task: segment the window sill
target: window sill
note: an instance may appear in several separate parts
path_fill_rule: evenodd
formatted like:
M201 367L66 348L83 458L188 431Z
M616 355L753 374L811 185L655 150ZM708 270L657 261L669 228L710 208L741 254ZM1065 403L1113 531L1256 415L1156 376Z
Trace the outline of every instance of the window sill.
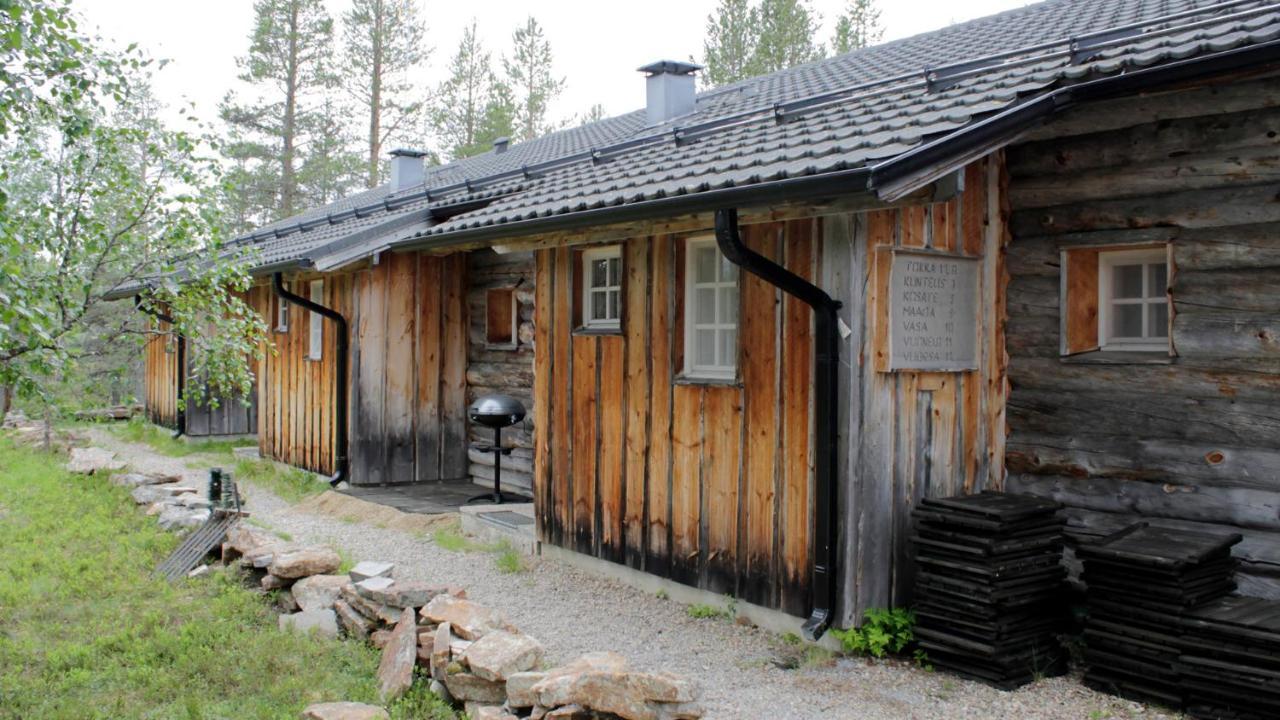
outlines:
M318 357L307 355L304 359L308 362L322 362L324 357Z
M610 328L602 327L581 327L572 331L572 335L577 336L621 336L623 332L621 327Z
M673 384L687 386L700 386L731 387L742 388L743 384L741 380L737 378L722 378L684 375L682 374L673 379Z
M484 346L486 350L501 351L514 351L520 349L517 343L492 343L486 342Z
M1061 357L1060 362L1067 364L1092 365L1169 365L1175 363L1176 357L1168 355L1167 351L1130 351L1096 350L1083 353Z
M278 327L273 328L273 332L277 334L288 334L288 327L282 327L276 326Z

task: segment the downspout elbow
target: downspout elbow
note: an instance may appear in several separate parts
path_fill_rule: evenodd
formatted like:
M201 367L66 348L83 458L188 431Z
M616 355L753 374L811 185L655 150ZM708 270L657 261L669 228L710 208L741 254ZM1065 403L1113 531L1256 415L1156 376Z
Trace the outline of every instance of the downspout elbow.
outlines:
M309 311L317 313L334 323L336 332L335 372L337 386L335 394L335 452L334 473L328 480L332 488L345 481L349 482L349 425L348 421L349 405L349 326L345 317L337 311L289 291L284 286L282 272L275 272L272 276L273 293L280 299L297 305Z
M840 303L819 287L745 245L740 236L736 209L718 209L715 214L715 235L720 252L731 262L811 306L815 312L814 399L816 456L815 461L815 513L813 521L814 553L812 568L812 609L802 628L803 635L810 641L818 640L832 624L838 587L838 486L835 480L836 456L838 445L838 410L834 398L838 388L838 314Z

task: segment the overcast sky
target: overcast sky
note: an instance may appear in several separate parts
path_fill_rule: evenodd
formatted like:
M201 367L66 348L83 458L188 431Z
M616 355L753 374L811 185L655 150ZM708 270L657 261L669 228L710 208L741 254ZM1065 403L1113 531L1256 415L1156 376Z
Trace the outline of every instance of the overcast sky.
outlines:
M511 31L531 13L545 29L554 54L557 72L567 79L566 89L551 110L553 118L583 113L595 103L602 103L610 116L643 106L644 86L636 67L657 59L699 57L707 18L717 0L668 0L569 2L546 0L421 0L433 54L420 81L429 88L439 83L465 25L475 18L483 42L496 58L509 47ZM73 0L87 27L122 45L135 42L155 57L171 60L155 81L157 96L171 108L187 100L194 103L199 117L216 118L216 104L228 89L238 86L235 58L246 53L253 12L251 0ZM905 37L954 23L1029 4L1024 0L880 0L886 40ZM813 0L822 20L821 38L828 42L834 22L847 0ZM324 0L337 19L350 0Z

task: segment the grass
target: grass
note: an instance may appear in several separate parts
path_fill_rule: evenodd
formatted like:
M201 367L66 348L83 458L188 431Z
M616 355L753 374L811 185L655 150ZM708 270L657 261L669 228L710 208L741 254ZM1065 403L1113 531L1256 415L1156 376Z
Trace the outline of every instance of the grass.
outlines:
M432 534L432 539L438 547L451 552L478 552L495 554L495 566L501 573L512 574L522 572L527 569L523 555L506 539L493 543L478 542L462 533L457 521L439 526Z
M255 441L251 439L227 440L210 440L192 441L172 438L173 430L151 424L136 416L125 423L116 423L105 425L110 431L123 440L147 444L158 453L172 457L187 457L195 455L210 455L230 457L235 448L255 445Z
M206 578L172 584L150 577L155 565L178 541L133 507L124 489L66 474L57 458L18 449L0 438L0 548L0 705L0 719L26 718L180 718L295 718L311 702L346 700L376 703L378 652L361 643L329 641L280 633L263 597L247 589L233 571L216 571ZM418 682L413 693L390 708L394 718L454 719L455 715Z
M689 617L696 619L718 619L733 620L733 614L727 609L713 605L705 604L694 604L687 607L686 612Z
M495 563L498 570L505 574L512 574L521 572L525 570L525 565L523 556L507 541L503 540L497 544Z
M328 485L312 473L301 469L262 459L241 458L236 461L233 470L233 478L237 480L246 480L266 489L288 502L295 503L328 490Z

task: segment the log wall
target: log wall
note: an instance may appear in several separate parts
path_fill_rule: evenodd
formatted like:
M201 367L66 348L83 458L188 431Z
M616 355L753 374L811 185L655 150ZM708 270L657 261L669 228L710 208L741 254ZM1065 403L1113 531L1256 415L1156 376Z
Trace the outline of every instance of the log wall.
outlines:
M502 487L531 492L533 483L533 413L534 299L534 257L528 252L499 255L489 250L480 250L467 254L467 301L469 321L466 376L468 404L483 395L498 393L514 396L524 404L528 413L525 422L502 431L503 444L512 448L512 453L502 458ZM516 300L516 334L514 345L490 343L486 332L487 304L491 289L514 289ZM468 449L469 475L477 483L492 484L494 455ZM493 440L492 430L481 426L471 426L469 432L470 443L491 444Z
M1005 314L1005 247L1002 158L998 154L964 169L964 191L948 201L825 218L823 285L842 303L841 318L851 331L841 344L840 393L841 444L838 453L842 529L841 548L842 595L836 625L858 625L866 609L909 605L915 569L910 553L910 513L921 497L950 495L1002 488L1005 427L1006 359L1003 351ZM889 277L893 248L929 250L981 259L978 276L977 369L963 372L889 371Z
M1012 226L1009 340L1011 392L1008 456L1009 488L1053 497L1067 503L1072 531L1084 537L1100 536L1134 521L1244 533L1242 591L1280 598L1280 282L1280 139L1280 85L1267 80L1230 82L1116 101L1075 112L1010 151ZM1073 246L1172 242L1173 356L1120 357L1098 352L1073 358L1059 358L1059 251Z

